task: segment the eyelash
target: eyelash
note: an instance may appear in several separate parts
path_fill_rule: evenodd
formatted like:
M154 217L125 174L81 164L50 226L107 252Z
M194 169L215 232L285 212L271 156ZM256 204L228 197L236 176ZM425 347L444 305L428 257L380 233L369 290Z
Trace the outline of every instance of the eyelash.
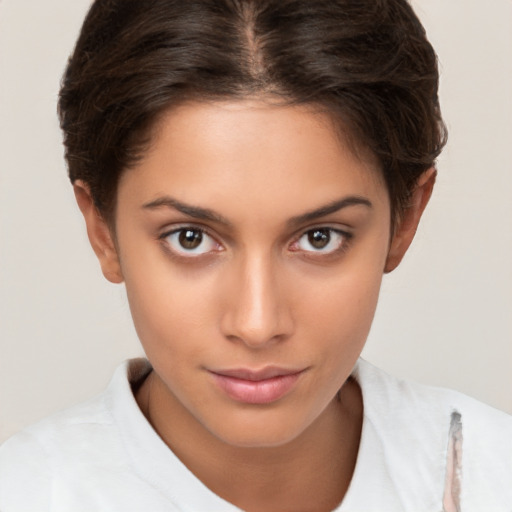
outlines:
M301 251L299 244L302 239L323 232L323 235L329 233L328 238L327 247L331 244L334 238L338 236L338 241L335 248L324 252L321 248L317 250L313 249L314 250L304 251L304 253L309 257L325 257L334 256L342 253L347 250L353 237L352 233L327 226L321 226L317 227L311 228L302 233L291 245L299 247L298 249L292 248L293 253ZM307 241L311 243L311 238Z
M213 250L215 252L222 252L223 249L212 249L206 252L196 253L192 252L196 249L188 250L182 246L181 250L174 248L171 244L168 239L174 235L182 235L188 231L188 232L200 235L202 239L200 243L202 243L205 236L212 242L209 242L219 247L222 246L208 231L201 227L190 225L184 225L162 234L158 237L163 244L166 250L174 256L191 259L202 256Z
M203 227L191 225L183 225L159 235L158 238L164 246L165 250L173 256L190 260L207 255L212 252L221 252L224 250L219 242ZM347 250L353 237L352 233L327 226L321 226L308 229L300 234L289 246L291 252L303 252L306 257L317 258L333 256L343 253ZM188 250L182 246L178 250L170 243L169 238L176 235L183 236L187 231L201 237L200 244L204 242L205 236L210 240L210 244L215 245L217 248L207 250L203 252L193 252L196 248ZM324 253L321 248L318 250L306 250L302 251L299 246L300 241L305 237L308 237L314 233L329 232L329 238L327 246L332 243L333 235L340 238L336 247ZM177 245L181 245L181 241L177 241Z

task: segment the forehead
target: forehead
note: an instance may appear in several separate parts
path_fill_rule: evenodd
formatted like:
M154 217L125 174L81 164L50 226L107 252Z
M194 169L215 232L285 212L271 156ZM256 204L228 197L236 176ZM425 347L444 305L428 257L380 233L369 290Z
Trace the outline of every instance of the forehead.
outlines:
M310 106L281 106L257 100L238 101L185 103L165 113L153 131L151 146L138 165L123 175L119 187L119 195L146 202L156 199L160 195L169 194L189 203L214 208L221 206L227 213L234 203L244 202L246 209L258 213L273 203L292 214L300 203L305 207L337 199L343 195L372 195L375 201L387 202L386 188L380 171L369 155L355 154L328 115Z

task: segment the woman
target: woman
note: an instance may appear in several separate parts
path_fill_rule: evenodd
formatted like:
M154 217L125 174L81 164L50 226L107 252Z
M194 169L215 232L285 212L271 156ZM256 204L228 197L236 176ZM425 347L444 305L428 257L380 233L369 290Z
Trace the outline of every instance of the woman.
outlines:
M405 1L232 1L97 0L91 8L64 78L59 107L70 177L92 246L108 281L125 283L135 326L149 361L131 361L118 370L109 388L99 398L29 428L5 444L0 453L0 509L5 510L295 510L504 510L511 500L512 451L510 418L457 393L402 383L358 359L371 326L383 273L395 269L409 247L435 182L435 160L446 141L437 98L438 75L435 55L416 16Z

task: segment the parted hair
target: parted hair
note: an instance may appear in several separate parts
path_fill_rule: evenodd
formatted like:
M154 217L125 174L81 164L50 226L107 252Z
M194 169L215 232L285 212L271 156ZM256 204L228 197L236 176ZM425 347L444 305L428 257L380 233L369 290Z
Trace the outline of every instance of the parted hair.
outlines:
M446 141L446 132L439 109L437 57L419 20L406 0L95 0L87 16L63 77L58 108L71 182L81 179L89 185L97 210L108 219L113 219L119 177L140 159L151 140L151 132L160 117L174 106L188 100L218 100L260 96L268 96L286 104L309 104L321 107L357 145L371 151L379 164L389 193L392 216L396 219L405 208L418 177L433 165Z

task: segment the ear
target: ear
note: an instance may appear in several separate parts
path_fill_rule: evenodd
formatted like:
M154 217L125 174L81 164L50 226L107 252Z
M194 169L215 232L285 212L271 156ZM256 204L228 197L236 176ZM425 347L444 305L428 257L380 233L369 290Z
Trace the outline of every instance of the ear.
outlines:
M122 274L117 249L115 245L114 240L108 225L95 206L91 195L89 186L81 180L76 180L73 186L76 200L85 220L89 241L100 263L103 274L107 280L113 283L120 283L124 280Z
M431 196L436 177L436 170L432 167L423 173L418 180L410 199L410 205L403 213L399 223L395 230L393 237L391 241L384 271L388 273L394 270L399 264L404 256L412 241L416 232L421 216Z

